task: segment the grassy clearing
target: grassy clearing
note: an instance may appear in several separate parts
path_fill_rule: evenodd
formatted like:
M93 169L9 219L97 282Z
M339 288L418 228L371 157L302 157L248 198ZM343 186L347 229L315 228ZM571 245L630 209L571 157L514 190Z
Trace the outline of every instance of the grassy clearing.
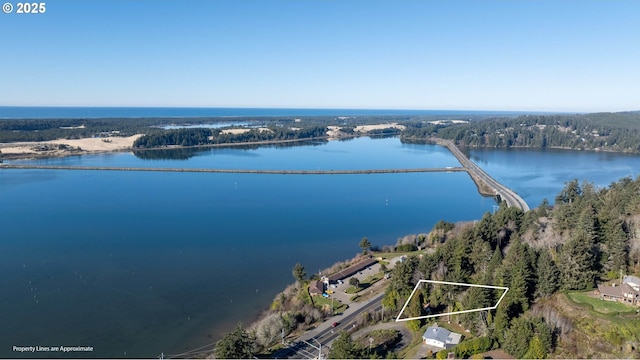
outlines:
M359 287L351 286L345 289L345 293L350 294L354 294L358 292L363 289L362 287L363 283L361 283Z
M590 306L593 310L603 314L630 313L637 310L632 306L617 302L613 301L602 300L589 295L589 292L570 292L566 295L574 302L580 304L586 304Z
M349 287L345 289L345 293L350 294L355 294L364 290L368 288L377 282L384 278L384 272L380 271L382 272L375 273L377 274L370 275L364 280L360 283L358 287L350 286Z
M380 358L388 356L390 351L402 340L402 335L399 330L389 329L381 329L377 330L374 330L363 336L355 340L356 344L362 349L367 349L367 354L373 358Z
M325 298L321 296L317 296L313 298L314 304L317 307L330 309L331 307L332 302L330 298ZM333 300L333 313L336 314L343 313L348 307L349 306L341 302Z
M637 358L637 351L640 340L640 315L631 307L625 306L625 312L617 311L618 307L611 307L617 303L606 301L602 301L596 298L585 299L588 293L580 292L573 292L557 295L549 305L571 321L573 328L570 335L563 338L552 357L562 358ZM607 313L596 310L592 304L594 301L600 310L607 311Z

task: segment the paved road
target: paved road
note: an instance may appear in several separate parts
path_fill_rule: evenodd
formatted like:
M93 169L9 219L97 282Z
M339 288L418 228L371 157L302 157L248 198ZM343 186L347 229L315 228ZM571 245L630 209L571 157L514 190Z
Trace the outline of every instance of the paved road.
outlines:
M320 344L322 344L322 352L325 357L328 352L330 344L336 339L343 330L348 331L353 328L360 314L366 311L371 312L378 312L382 310L381 301L385 293L382 293L375 296L368 301L359 304L355 303L350 305L350 308L346 310L344 314L340 316L335 316L321 324L317 328L307 332L297 340L288 352L280 352L273 357L284 357L296 359L310 359L309 354L313 354L312 358L317 358L319 352ZM332 327L333 322L339 322L338 326Z
M342 330L348 331L352 329L360 314L366 311L372 313L383 311L381 301L384 296L385 280L381 280L371 287L372 294L368 297L366 296L370 294L362 295L360 302L349 302L349 308L341 315L337 315L329 319L318 325L318 327L305 333L296 340L291 347L279 351L272 356L275 358L287 358L302 359L317 358L320 350L320 344L322 344L322 353L325 357L329 350L331 344L339 335ZM389 260L388 268L392 269L400 258L400 256ZM339 322L338 326L332 327L333 322Z
M494 190L502 199L506 201L507 205L517 207L524 211L529 211L529 206L517 193L503 185L491 177L478 166L467 158L451 141L445 140L438 140L439 143L446 146L475 180L478 179Z

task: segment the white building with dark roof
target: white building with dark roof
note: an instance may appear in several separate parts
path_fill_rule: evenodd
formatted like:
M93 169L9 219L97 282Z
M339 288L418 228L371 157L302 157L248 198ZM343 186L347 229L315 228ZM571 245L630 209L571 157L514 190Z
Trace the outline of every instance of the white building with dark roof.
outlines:
M430 345L444 349L448 349L457 345L461 340L462 335L455 333L443 328L439 327L435 324L427 328L425 332L422 337L425 344Z

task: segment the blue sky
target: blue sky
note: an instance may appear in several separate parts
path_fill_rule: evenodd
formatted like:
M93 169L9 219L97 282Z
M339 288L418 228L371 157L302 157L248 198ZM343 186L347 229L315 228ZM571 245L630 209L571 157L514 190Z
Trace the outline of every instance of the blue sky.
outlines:
M561 1L351 0L254 0L211 1L121 0L47 0L45 14L0 14L0 70L0 106L147 106L432 109L556 111L619 111L640 109L640 1Z

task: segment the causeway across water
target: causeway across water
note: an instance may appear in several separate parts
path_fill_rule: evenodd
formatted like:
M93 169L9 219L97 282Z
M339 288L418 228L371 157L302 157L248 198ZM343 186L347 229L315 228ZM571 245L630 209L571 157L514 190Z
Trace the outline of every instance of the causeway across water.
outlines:
M215 173L236 173L259 174L279 174L286 175L290 174L307 175L356 174L414 173L441 172L456 172L467 171L476 184L481 194L489 196L496 196L505 201L510 206L516 207L524 211L528 211L530 206L516 193L491 177L478 166L467 158L450 140L430 139L440 145L446 146L459 161L462 167L431 168L388 169L344 170L271 170L249 169L219 169L197 168L163 168L141 167L115 167L93 166L68 166L13 164L0 164L1 169L34 169L57 170L83 170L106 171L137 171L170 172Z
M436 143L447 147L458 160L472 178L478 187L480 193L485 195L498 196L508 204L506 205L516 207L524 211L528 211L530 210L528 205L517 193L495 180L477 165L467 158L455 145L452 141L439 139L435 139Z
M395 173L410 173L433 172L455 172L468 171L462 167L432 168L389 169L344 170L272 170L250 169L221 169L199 168L162 168L140 167L115 167L93 166L67 166L45 165L4 164L0 164L0 168L11 169L35 169L58 170L74 170L115 171L140 171L163 172L182 172L205 173L237 173L260 174L285 174L312 175L335 174L372 174Z

